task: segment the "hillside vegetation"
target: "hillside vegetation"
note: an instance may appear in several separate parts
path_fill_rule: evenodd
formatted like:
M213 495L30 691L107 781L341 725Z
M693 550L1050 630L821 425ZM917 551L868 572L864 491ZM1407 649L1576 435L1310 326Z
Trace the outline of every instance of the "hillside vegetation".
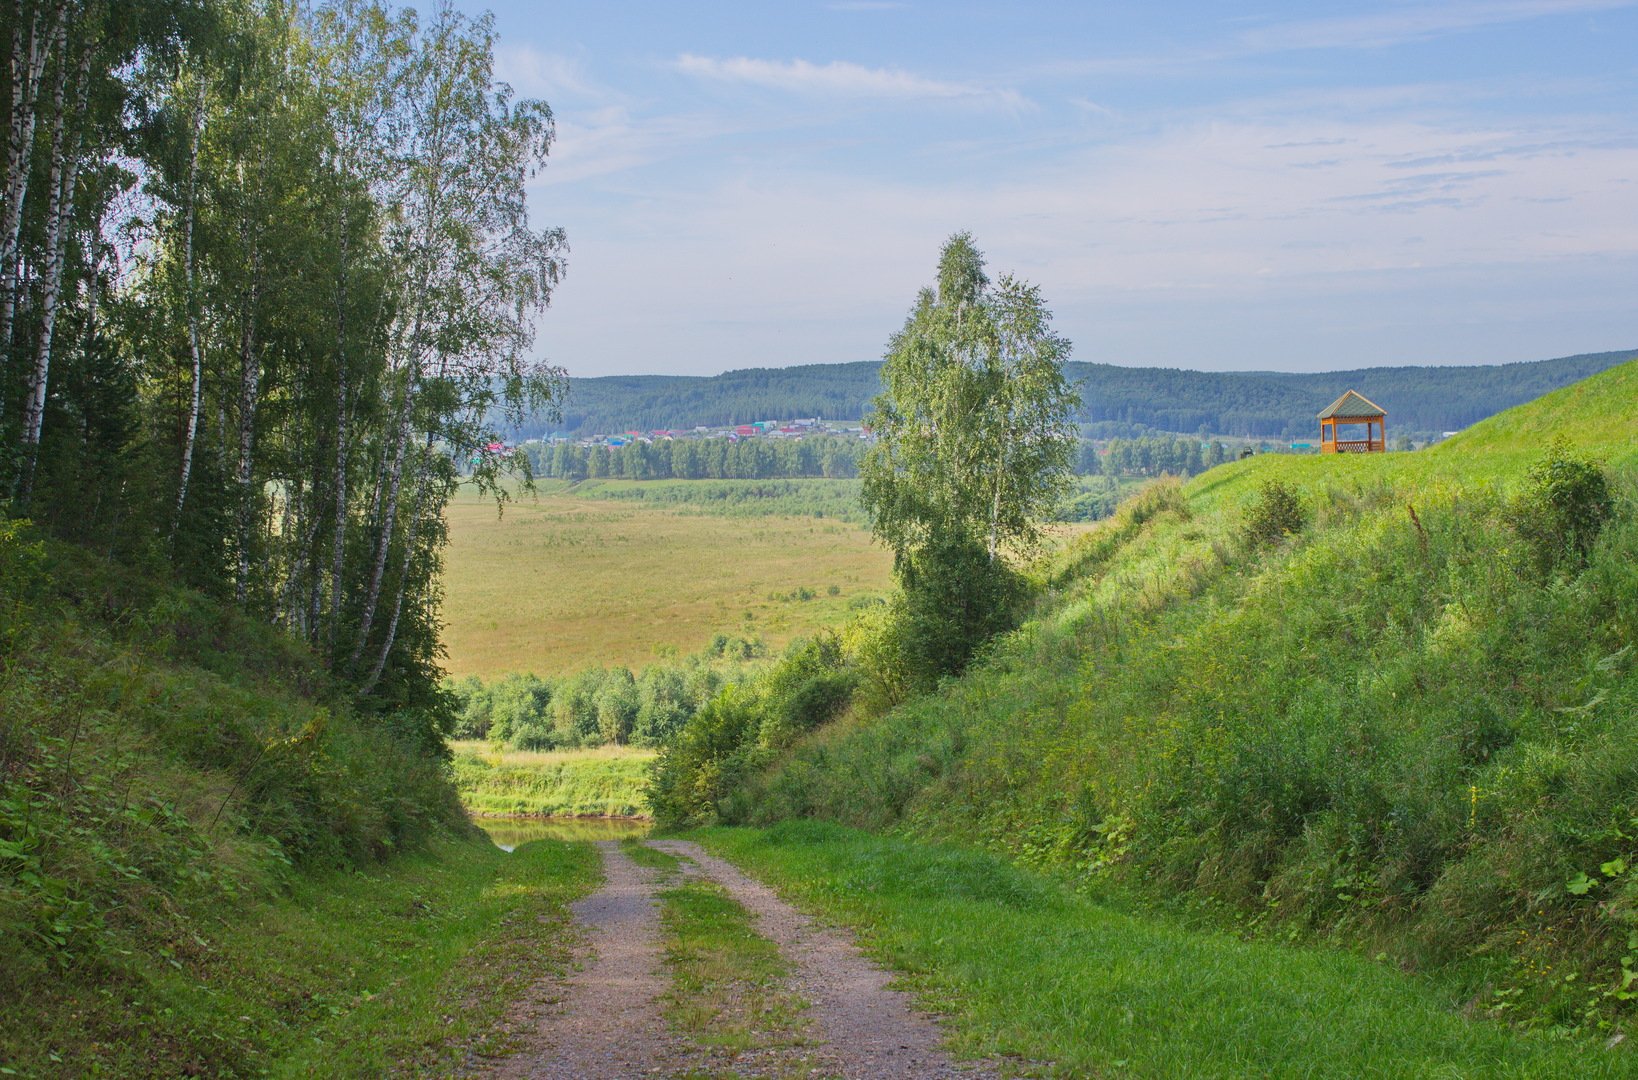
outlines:
M1099 436L1137 435L1149 430L1268 438L1313 437L1315 414L1348 387L1356 388L1388 410L1393 432L1426 436L1463 428L1493 414L1638 356L1626 350L1501 365L1384 367L1315 373L1213 372L1069 362L1064 367L1066 377L1080 388L1083 405L1074 418ZM879 361L732 371L712 377L646 376L571 378L561 421L541 418L518 428L526 438L561 432L580 436L624 431L714 426L809 417L858 420L880 388Z
M725 706L668 752L672 773L656 797L674 799L696 762L710 775L705 802L671 802L672 812L756 823L803 815L985 845L1104 893L1169 904L1257 932L1344 941L1409 969L1437 967L1464 979L1477 1010L1579 1029L1626 1023L1638 968L1638 481L1638 363L1628 363L1490 420L1428 452L1372 456L1260 457L1151 487L1041 570L1037 614L965 675L934 693L885 710L870 635L857 632L848 661L861 688L839 720L805 736L772 690L766 716Z
M33 1075L257 1074L323 1029L346 1043L348 1016L395 980L407 980L396 997L373 1007L379 1018L413 997L423 1011L451 968L523 900L484 897L502 866L473 840L447 778L442 752L420 720L401 726L396 714L361 715L308 650L282 633L194 593L156 584L72 546L41 541L26 524L0 519L0 955L0 1065ZM423 924L417 897L444 891L451 922ZM585 883L591 867L576 855L576 873L563 875L564 898ZM432 846L438 860L386 858ZM388 1039L371 1053L419 1053ZM430 1037L411 1023L399 1035L410 1042ZM467 1030L434 1028L434 1042ZM526 901L562 905L557 894Z

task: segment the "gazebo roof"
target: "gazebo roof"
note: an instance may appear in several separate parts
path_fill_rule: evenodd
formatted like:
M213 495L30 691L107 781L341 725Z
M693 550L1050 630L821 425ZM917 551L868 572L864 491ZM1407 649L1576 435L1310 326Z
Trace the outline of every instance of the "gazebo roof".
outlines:
M1386 416L1385 410L1353 390L1349 390L1317 415L1317 419L1336 419L1377 418Z

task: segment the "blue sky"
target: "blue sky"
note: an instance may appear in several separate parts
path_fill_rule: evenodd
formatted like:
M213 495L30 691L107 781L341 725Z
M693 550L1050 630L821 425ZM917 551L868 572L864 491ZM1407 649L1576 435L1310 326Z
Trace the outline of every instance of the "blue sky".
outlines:
M1080 360L1190 368L1308 370L1399 363L1495 363L1638 345L1638 5L1610 0L1229 4L814 2L693 4L506 1L460 7L497 14L500 72L522 95L546 98L558 117L559 143L531 193L536 221L565 227L572 247L568 277L540 326L540 355L577 375L716 372L733 368L876 359L931 273L943 238L970 229L995 273L1010 271L1039 285Z

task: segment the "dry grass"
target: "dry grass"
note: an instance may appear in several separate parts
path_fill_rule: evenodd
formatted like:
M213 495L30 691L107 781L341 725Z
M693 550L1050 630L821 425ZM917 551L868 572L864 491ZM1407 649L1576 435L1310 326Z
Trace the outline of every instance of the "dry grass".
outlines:
M863 528L826 519L777 517L725 518L577 498L557 493L511 503L499 518L492 504L464 495L449 508L450 543L446 555L445 640L450 674L492 677L512 671L552 676L598 665L642 666L670 648L686 654L705 647L714 633L761 634L775 647L819 627L844 622L850 599L887 591L891 557ZM817 594L808 601L770 598L801 588Z

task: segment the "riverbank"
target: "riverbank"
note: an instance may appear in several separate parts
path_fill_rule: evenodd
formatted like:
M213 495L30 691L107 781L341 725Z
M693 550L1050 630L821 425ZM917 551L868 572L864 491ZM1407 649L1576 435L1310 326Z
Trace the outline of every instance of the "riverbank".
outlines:
M644 795L654 751L615 746L573 750L536 752L495 748L486 741L452 741L454 781L461 801L471 815L489 818L647 818L649 814Z

